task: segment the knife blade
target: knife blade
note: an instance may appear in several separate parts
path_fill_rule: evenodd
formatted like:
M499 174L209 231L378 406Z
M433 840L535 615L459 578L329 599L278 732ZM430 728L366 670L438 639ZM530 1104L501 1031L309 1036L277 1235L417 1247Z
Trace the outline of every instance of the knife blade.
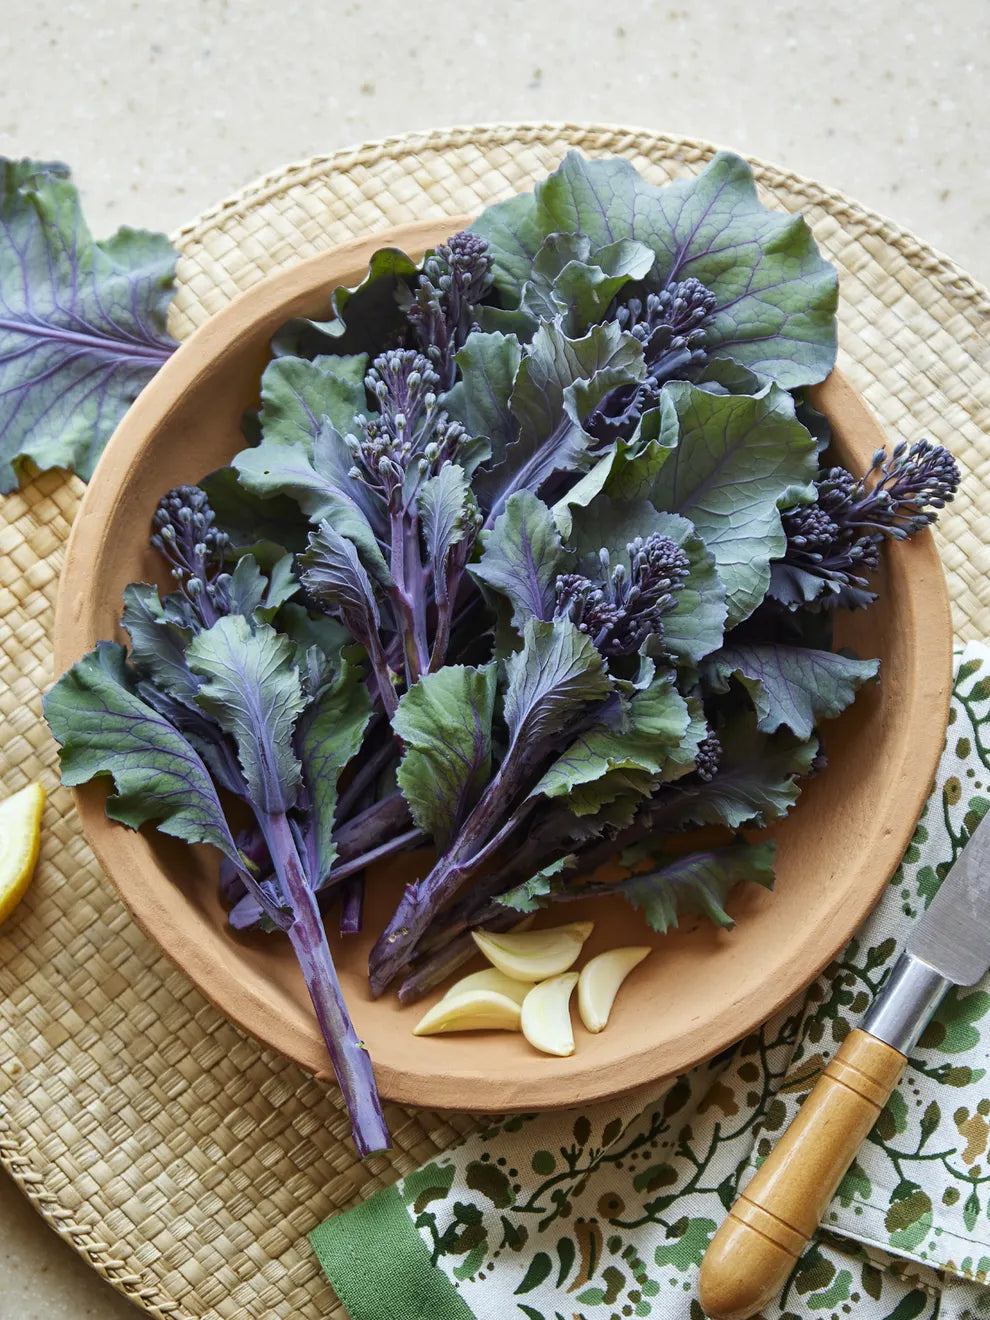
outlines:
M932 966L953 983L960 986L974 986L990 969L990 817L985 817L976 828L940 887L927 911L914 928L907 944L907 951Z
M926 911L912 929L905 948L859 1028L849 1034L780 1140L736 1201L704 1256L699 1283L701 1305L711 1320L746 1320L776 1296L820 1221L841 1180L896 1085L909 1054L949 986L972 987L990 971L990 815L975 828Z
M963 987L976 984L990 969L990 816L980 822L958 856L928 908L912 930L904 950L862 1024L862 1029L906 1055L917 1041L938 1003L951 984Z

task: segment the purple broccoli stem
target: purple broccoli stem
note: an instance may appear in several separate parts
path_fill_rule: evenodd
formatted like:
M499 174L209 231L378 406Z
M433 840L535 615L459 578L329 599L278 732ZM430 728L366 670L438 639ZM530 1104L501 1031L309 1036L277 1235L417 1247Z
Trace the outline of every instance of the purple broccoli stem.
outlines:
M416 340L439 374L441 388L448 391L456 381L456 353L464 344L475 323L475 308L489 292L492 282L493 260L485 240L470 232L460 231L424 259L420 280L405 309Z
M924 439L910 446L901 441L889 456L882 447L874 453L870 469L859 479L840 466L823 471L816 482L816 501L784 511L782 519L787 539L786 555L774 564L770 593L792 608L815 598L806 593L816 579L821 583L819 605L863 608L875 599L867 578L879 567L879 547L885 539L905 540L935 521L938 511L953 500L961 478L958 466L947 450Z
M326 906L340 896L341 882L392 855L425 842L428 837L419 829L410 829L388 839L376 846L342 861L332 868L323 885L317 892L319 904ZM255 928L266 914L253 893L246 893L228 913L228 922L233 929L243 930Z
M239 852L257 868L256 875L265 876L272 872L272 864L262 832L254 827L239 832L235 840ZM221 901L225 907L233 908L248 892L241 870L228 857L222 856L220 864L218 882Z
M407 831L412 824L408 806L400 790L396 789L381 799L355 814L335 831L338 858L342 861L358 856L386 841L396 833Z
M515 858L500 868L476 890L441 914L418 945L418 959L399 989L398 996L402 1003L413 1003L441 983L478 950L471 936L471 930L504 931L511 929L524 919L525 913L500 903L499 898L539 868L566 855L566 849L557 848L526 864ZM619 838L601 841L586 849L577 852L579 862L574 874L591 874L600 866L616 857L622 845ZM609 892L608 884L593 888L585 886L571 894L565 889L546 895L549 902ZM518 857L532 858L524 844Z
M395 854L426 842L428 837L423 831L413 828L391 838L359 855L349 858L330 870L327 885L335 885L370 866Z
M364 871L357 873L344 882L341 903L339 926L341 935L356 934L362 930L365 884Z
M439 911L469 877L476 873L498 850L524 821L533 804L527 804L513 813L511 807L523 785L526 769L526 755L518 744L514 743L500 767L463 825L458 835L424 880L406 886L391 920L373 948L369 960L369 981L373 995L378 996L412 958L418 943ZM505 822L498 828L499 819Z
M616 859L626 847L663 833L666 828L683 829L682 804L717 775L722 752L718 738L711 730L699 746L697 771L685 785L671 785L643 807L636 821L615 835L578 844L570 839L566 812L544 818L501 865L479 880L468 892L438 913L417 945L415 966L400 988L399 999L409 1003L426 993L470 957L475 947L470 934L471 929L507 930L519 921L522 913L501 903L499 898L542 868L571 854L576 858L573 876L591 875L601 866ZM567 888L547 895L547 902L568 898ZM584 889L573 897L600 891Z
M511 910L501 906L493 907L492 902L496 897L529 878L538 869L574 850L566 846L556 847L541 838L538 825L520 844L506 861L471 886L470 890L440 912L417 945L417 955L425 958L441 950L448 942L466 931L483 923L484 914L492 915L493 911L503 913ZM514 913L513 920L519 920L519 913Z
M484 866L530 818L537 801L526 791L538 778L545 761L534 762L534 753L516 731L498 770L453 839L425 879L406 886L390 922L369 953L369 985L376 998L415 956L418 944L438 914L467 880L473 880ZM600 717L600 708L587 707L583 719L576 719L568 728L567 738L573 738ZM553 747L541 749L552 753Z
M359 871L398 852L425 842L427 836L421 831L409 827L411 823L408 807L400 791L395 790L383 799L355 815L336 830L337 862L318 890L320 905L325 907L339 896L339 883ZM228 914L228 922L234 930L247 930L256 928L266 914L261 904L253 893L248 893L242 883L241 897L235 901Z
M365 754L363 750L364 759L339 797L335 820L347 823L365 799L367 794L378 778L398 755L399 749L396 741L390 730L387 730L387 741L376 750ZM379 808L382 804L376 804L375 809Z
M357 1036L345 1005L315 895L308 885L289 821L283 812L261 814L260 819L283 894L292 911L286 929L304 977L352 1125L354 1142L362 1157L391 1148L391 1142L380 1103L369 1053Z
M398 997L402 1003L412 1003L428 993L443 981L479 951L469 930L463 930L417 963L400 987ZM485 924L485 930L494 932L512 929L525 919L522 913L502 906Z
M357 416L358 434L345 437L353 459L350 476L365 485L383 506L388 518L389 567L392 581L388 593L395 635L384 647L380 641L376 601L343 604L333 573L328 571L326 538L332 534L325 524L310 537L310 549L304 557L303 585L332 612L338 613L349 630L367 647L386 714L394 713L396 697L391 684L392 665L403 668L407 688L431 667L440 667L446 647L449 627L447 596L452 601L455 593L446 577L458 578L478 530L473 518L464 526L460 549L452 552L438 603L437 635L432 646L428 635L431 579L441 571L436 566L424 564L418 498L424 484L450 462L456 462L468 435L462 425L450 418L440 405L441 379L427 355L405 348L386 351L375 358L364 381L369 395L377 400L380 409L373 417ZM467 249L474 253L475 243L467 239Z

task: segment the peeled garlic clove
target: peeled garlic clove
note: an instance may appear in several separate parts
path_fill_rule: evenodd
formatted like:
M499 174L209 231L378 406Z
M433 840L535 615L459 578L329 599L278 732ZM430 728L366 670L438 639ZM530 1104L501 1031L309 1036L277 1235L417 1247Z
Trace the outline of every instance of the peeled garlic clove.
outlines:
M570 996L579 978L577 972L568 972L550 978L534 986L523 1001L521 1016L521 1031L532 1046L545 1053L563 1057L573 1054L575 1047L569 1007Z
M499 970L514 980L536 982L565 972L576 960L585 941L593 930L593 922L575 922L559 927L521 932L517 931L495 934L481 930L471 931L474 941L484 956Z
M446 1002L456 997L460 997L478 991L491 991L509 998L521 1005L530 988L530 984L511 978L493 966L463 977L448 989L440 1002Z
M625 978L652 950L647 946L630 946L609 950L591 959L581 971L578 986L578 1002L581 1019L588 1031L595 1033L600 1032L606 1025L617 993Z
M413 1030L413 1034L420 1036L470 1030L520 1030L521 1005L515 1000L490 990L476 990L451 998L445 997L426 1013Z

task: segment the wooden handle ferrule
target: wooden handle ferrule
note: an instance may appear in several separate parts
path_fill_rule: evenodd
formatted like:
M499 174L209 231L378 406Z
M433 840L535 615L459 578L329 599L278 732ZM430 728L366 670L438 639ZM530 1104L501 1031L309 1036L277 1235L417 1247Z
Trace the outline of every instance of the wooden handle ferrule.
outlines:
M891 1046L858 1029L849 1034L780 1140L738 1198L712 1242L702 1263L699 1285L701 1305L711 1320L743 1320L759 1311L778 1294L819 1223L842 1178L887 1101L906 1063L905 1057Z

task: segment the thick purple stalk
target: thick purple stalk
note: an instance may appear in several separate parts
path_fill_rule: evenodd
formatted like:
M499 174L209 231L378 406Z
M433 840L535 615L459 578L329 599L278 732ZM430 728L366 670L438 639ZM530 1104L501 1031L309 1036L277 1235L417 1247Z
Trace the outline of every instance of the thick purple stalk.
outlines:
M287 931L307 985L321 1031L352 1122L353 1136L361 1157L390 1148L391 1140L385 1123L367 1047L358 1039L345 1005L315 895L308 886L287 817L282 813L263 814L259 818L285 899L292 909L292 919Z
M512 821L495 831L499 821L507 815L520 789L525 770L525 756L517 743L513 741L503 762L454 840L424 880L407 886L388 925L372 949L369 961L369 981L373 995L378 996L411 959L417 945L436 914L477 866L491 854L493 837L502 842Z
M317 892L317 902L325 907L338 898L342 882L370 866L399 852L426 842L427 836L419 829L410 829L389 839L378 845L353 856L333 867L323 885ZM235 904L228 914L228 922L233 929L250 929L256 926L264 914L262 906L253 893L248 893Z
M342 825L335 833L337 864L318 891L320 903L325 907L336 897L338 882L371 864L405 848L425 841L425 834L409 829L410 819L408 808L400 792L395 791ZM262 906L254 893L249 893L241 881L238 896L232 902L227 920L233 930L255 929L264 914ZM265 847L264 858L269 857Z
M435 580L434 587L436 610L436 626L429 667L433 673L444 665L450 636L451 620L451 601L447 574L443 573Z
M464 536L453 548L447 562L446 572L438 576L434 582L434 591L437 614L436 627L430 663L431 672L439 669L446 663L452 629L470 610L477 597L455 617L455 609L465 581L466 565L474 546L476 538L473 534Z
M535 835L524 841L518 851L456 903L439 913L417 946L417 961L398 992L401 1002L414 1002L447 978L474 954L476 947L469 931L475 928L496 931L509 930L523 919L523 914L498 902L498 897L549 864L572 852L577 856L573 876L592 875L599 867L616 859L626 847L662 833L666 829L683 830L683 790L671 785L643 808L635 821L613 837L590 840L582 847L540 839ZM613 893L610 884L586 884L571 891L565 888L548 896L547 902Z
M519 807L481 849L474 853L469 864L472 872L481 867L493 857L519 827L524 824L536 805L534 801L527 800Z
M358 638L365 647L368 654L381 707L387 717L391 718L397 708L398 700L392 680L392 674L379 638L377 631L369 626L369 630Z
M388 925L372 949L369 959L369 982L373 996L381 995L393 979L411 959L419 940L429 926L435 914L459 887L468 869L469 852L463 839L447 853L443 855L424 880L406 886Z
M417 590L416 577L423 578L418 549L418 519L414 528L415 538L410 535L410 517L400 505L390 510L390 569L394 584L391 590L397 632L402 636L406 686L410 688L429 667L429 654L425 633L425 601L423 601L421 627L416 599L423 596L421 580Z
M326 882L319 892L333 892L342 881L376 863L407 849L426 842L427 836L423 831L413 828L389 839L377 846L338 864L332 868Z
M334 830L334 841L337 845L337 860L342 862L382 843L395 834L400 834L413 827L408 805L399 789L393 788L391 792L362 810L356 812ZM338 804L337 817L342 815Z
M479 951L468 931L462 931L428 956L419 961L403 982L397 994L402 1003L414 1002L437 986ZM521 913L502 907L485 925L485 930L496 931L509 930L524 919Z
M354 813L356 807L377 778L398 755L398 748L394 736L387 730L387 741L375 751L365 755L363 762L357 769L347 786L341 793L338 802L336 819L343 822L348 820Z
M542 867L575 850L564 846L555 848L544 844L537 838L527 837L503 864L475 883L468 892L438 914L417 947L417 955L425 957L441 948L450 940L464 931L480 924L482 912L486 911L492 899L526 880Z
M342 894L339 927L341 935L356 934L362 930L365 884L364 872L359 872L345 882Z
M334 831L338 862L357 856L386 841L395 834L406 832L412 825L408 806L400 790L396 789L352 816ZM339 805L336 816L340 816L341 809Z
M420 544L420 528L418 514L408 509L405 515L405 539L406 543L404 561L406 569L406 593L410 601L413 624L413 634L419 673L424 674L429 667L430 661L426 616L426 575L421 561Z
M503 929L520 918L520 913L499 903L498 897L525 881L541 869L571 854L575 856L574 877L593 874L599 867L616 859L626 847L663 832L666 823L679 828L677 815L681 790L669 788L662 791L652 803L647 803L636 820L615 836L589 840L584 846L540 836L539 827L529 835L504 863L472 886L470 892L437 914L416 948L418 961L412 977L404 983L400 998L404 998L405 985L417 982L419 966L432 965L431 958L441 958L446 947L472 928Z

